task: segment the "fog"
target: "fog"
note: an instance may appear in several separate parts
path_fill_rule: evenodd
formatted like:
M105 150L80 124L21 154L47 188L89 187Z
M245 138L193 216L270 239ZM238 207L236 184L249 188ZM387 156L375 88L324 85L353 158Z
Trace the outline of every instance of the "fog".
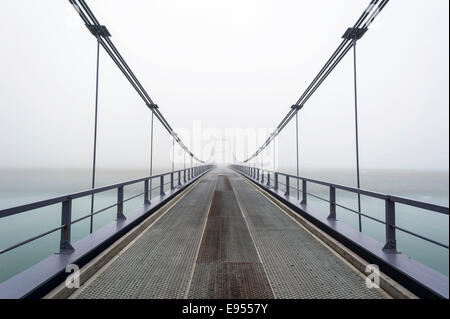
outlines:
M237 130L241 132L236 138L242 147L235 152L239 160L252 153L298 98L337 46L344 31L354 23L369 2L358 0L332 1L190 0L126 1L98 0L88 2L100 22L106 25L112 35L112 40L172 126L197 156L219 162L231 162L230 131ZM95 89L96 42L68 1L15 0L3 2L0 12L0 168L90 168L92 159ZM449 63L449 34L448 0L417 1L397 0L389 2L357 46L360 146L361 169L397 169L448 170L449 160ZM302 168L355 168L355 146L352 54L348 54L299 114L300 136L300 162ZM148 167L150 148L150 112L105 52L101 50L100 65L98 146L98 169L122 168L139 169ZM276 164L285 167L295 166L295 127L292 121L276 140ZM166 167L170 161L171 140L158 122L155 129L155 167ZM184 157L178 152L176 158L178 168L183 165ZM274 157L267 153L266 164Z

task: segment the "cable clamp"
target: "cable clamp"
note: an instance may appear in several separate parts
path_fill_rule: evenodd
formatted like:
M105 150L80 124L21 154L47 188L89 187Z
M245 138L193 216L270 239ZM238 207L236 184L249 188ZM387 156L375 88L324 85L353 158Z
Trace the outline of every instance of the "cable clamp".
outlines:
M151 109L158 109L159 108L157 104L153 104L147 103L146 105Z
M105 25L86 25L90 32L96 37L100 36L101 37L111 37L111 35Z
M366 33L368 29L366 28L355 28L349 27L351 28L348 28L342 37L342 38L350 40L354 40L354 39L358 40L362 38L362 36Z

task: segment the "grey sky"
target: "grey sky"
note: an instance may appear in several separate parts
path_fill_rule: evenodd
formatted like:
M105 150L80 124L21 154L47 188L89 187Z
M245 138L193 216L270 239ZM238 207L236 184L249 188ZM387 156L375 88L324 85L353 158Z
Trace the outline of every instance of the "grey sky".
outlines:
M344 31L354 23L369 2L360 0L282 1L192 0L124 1L98 0L88 2L100 21L108 27L114 42L173 127L185 132L183 136L189 143L194 121L201 121L202 128L270 128L278 123L337 46ZM2 2L0 37L0 167L91 167L92 150L96 43L67 1L16 0ZM358 69L361 168L392 168L449 169L449 95L448 87L449 33L448 0L417 1L397 0L390 2L358 45ZM301 162L303 167L355 167L354 142L352 60L349 54L300 113ZM150 112L103 51L100 66L99 129L98 168L125 167L148 167ZM291 124L280 137L279 164L287 166L295 164L293 129ZM155 135L156 163L164 166L169 159L170 140L160 127Z

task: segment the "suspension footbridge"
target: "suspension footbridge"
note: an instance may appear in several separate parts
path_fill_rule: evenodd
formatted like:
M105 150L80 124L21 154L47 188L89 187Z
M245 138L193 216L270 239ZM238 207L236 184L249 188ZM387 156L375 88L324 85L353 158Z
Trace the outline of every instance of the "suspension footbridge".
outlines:
M397 298L448 298L448 278L437 271L401 253L397 246L399 232L448 250L448 244L399 225L396 221L396 209L399 205L422 210L427 214L449 215L450 208L407 198L360 188L359 163L357 76L356 45L368 31L370 26L389 1L385 0L372 0L353 25L343 32L340 44L275 129L252 155L223 167L194 154L173 129L159 107L151 98L113 42L109 30L102 25L84 0L69 0L97 43L94 147L92 162L92 187L87 190L0 210L0 223L14 215L35 213L39 209L58 205L61 221L59 226L6 247L0 247L0 255L4 255L41 238L57 232L59 239L59 251L0 284L0 298L187 298L191 299L308 298L349 298L374 299ZM357 187L336 184L303 176L299 170L298 116L309 100L350 50L353 50L356 170ZM97 122L100 58L100 49L105 51L142 100L143 104L151 113L150 133L151 137L149 175L141 178L105 186L96 185ZM289 122L296 120L296 174L290 174L257 166L254 159L263 154ZM153 161L154 123L156 118L172 139L172 150L177 144L185 154L183 169L176 170L172 160L172 170L161 174L154 174ZM384 216L380 219L361 209L361 196L380 202L384 207ZM384 241L373 238L363 230L363 219L378 223L384 230ZM100 209L95 209L95 196L112 191L116 193L116 202ZM95 216L111 209L115 210L115 220L94 231ZM73 219L74 202L80 199L90 199L90 213ZM72 227L82 221L89 221L89 235L79 240L72 240ZM340 221L338 207L358 217L358 228L353 228ZM343 192L357 197L357 208L348 207L338 199ZM327 188L329 197L322 197L310 191L312 184ZM141 206L131 212L125 209L125 202L141 198ZM139 194L125 198L125 189L132 186L142 187ZM326 211L310 203L311 197L327 203Z

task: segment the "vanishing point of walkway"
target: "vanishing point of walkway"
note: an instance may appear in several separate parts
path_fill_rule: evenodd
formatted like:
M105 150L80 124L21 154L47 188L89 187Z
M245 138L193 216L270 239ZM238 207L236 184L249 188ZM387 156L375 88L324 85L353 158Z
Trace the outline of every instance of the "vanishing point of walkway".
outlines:
M162 215L130 245L104 267L72 296L76 298L385 298L384 292L366 287L364 277L320 242L237 173L227 169L216 169L207 175L171 208Z

